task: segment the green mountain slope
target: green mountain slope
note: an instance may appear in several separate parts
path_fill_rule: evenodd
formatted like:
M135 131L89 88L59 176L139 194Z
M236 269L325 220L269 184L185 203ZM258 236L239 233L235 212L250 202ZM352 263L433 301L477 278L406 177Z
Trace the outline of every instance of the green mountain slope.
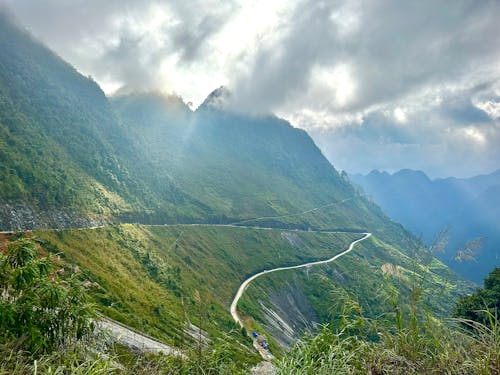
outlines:
M113 105L120 117L155 168L157 174L171 178L178 188L214 211L207 220L213 223L239 223L251 225L302 228L363 230L368 227L375 232L394 239L405 232L401 226L388 220L379 208L357 193L346 179L340 175L321 153L306 132L292 127L289 123L273 116L254 117L221 110L204 104L193 114L179 98L163 96L149 93L116 97L112 99Z
M390 220L377 206L362 195L324 157L306 133L273 116L246 116L211 105L221 92L216 90L196 112L190 111L179 98L150 94L135 94L108 99L92 79L85 77L0 15L0 163L0 230L15 228L53 228L72 227L77 229L34 231L34 236L45 249L80 267L92 286L91 293L103 312L116 319L182 347L193 342L191 322L205 331L214 344L222 339L234 344L233 354L240 359L255 360L250 341L234 323L227 309L239 284L249 275L267 268L327 258L345 249L363 231L373 232L373 239L344 261L306 273L276 275L259 283L238 308L248 316L248 326L262 326L272 332L272 323L263 314L263 306L278 315L288 307L272 297L289 287L302 299L305 316L312 322L325 322L334 303L328 295L333 291L362 300L367 309L373 309L373 315L390 311L386 298L394 286L385 279L395 274L403 292L409 290L410 274L426 280L425 288L440 290L429 302L429 310L445 316L451 303L469 286L434 259L422 264L412 251L421 245L400 225ZM293 338L309 326L300 322L300 314L291 309L286 323L295 326ZM84 228L112 222L120 224L94 229ZM241 227L190 224L236 224ZM323 233L319 231L343 230L343 234Z
M57 226L78 224L80 219L91 217L108 220L126 212L147 211L154 207L175 217L175 212L190 204L184 194L178 191L168 179L159 179L117 119L101 89L91 78L83 77L73 68L12 24L5 15L0 15L0 134L0 159L3 168L0 180L0 223L3 228L17 227L26 228L46 225ZM193 208L194 215L203 209ZM184 210L191 212L191 207Z
M112 106L94 81L81 75L73 68L12 24L2 15L2 38L0 46L0 127L1 131L0 156L5 172L1 175L0 206L0 228L91 226L101 222L117 221L151 223L202 222L245 222L257 225L290 226L304 228L341 228L362 230L370 226L374 232L387 234L387 238L396 238L403 228L388 221L378 207L359 196L348 182L328 162L306 133L273 116L256 118L223 111L209 105L209 100L194 114L179 99L150 95L133 95L114 99ZM324 208L305 215L296 214L319 207ZM258 217L267 219L250 220Z
M259 270L275 266L295 264L318 258L327 258L345 247L360 234L336 234L301 232L297 234L304 246L296 247L283 235L284 231L229 227L180 225L168 226L141 226L124 224L119 226L96 229L49 231L35 231L34 236L46 250L63 256L64 260L79 266L88 280L94 283L91 292L104 313L109 316L176 345L183 346L193 341L186 332L191 322L205 330L212 340L230 334L233 340L246 341L229 314L229 305L238 286L247 276ZM204 314L200 318L200 308Z
M86 280L92 282L91 294L106 315L178 346L188 346L194 341L188 333L191 324L201 327L213 343L220 339L231 342L236 355L249 360L254 357L237 343L250 344L229 314L229 306L240 283L248 276L264 269L301 263L318 259L325 259L344 250L352 240L359 238L359 233L327 233L204 225L141 226L125 224L108 228L52 231L35 231L34 236L47 251L60 254L68 262L79 266ZM447 316L452 311L453 301L471 290L469 284L463 282L435 259L423 266L394 247L374 237L351 253L331 264L297 271L285 271L262 277L250 287L237 307L245 317L247 328L268 332L281 343L288 343L316 323L329 322L336 314L340 301L358 300L372 318L393 311L390 298L394 296L394 285L399 285L401 295L408 294L414 274L421 278L426 291L432 290L426 302L429 310L439 316ZM288 336L276 327L276 315L293 328L293 333ZM280 349L275 345L274 349L278 354Z

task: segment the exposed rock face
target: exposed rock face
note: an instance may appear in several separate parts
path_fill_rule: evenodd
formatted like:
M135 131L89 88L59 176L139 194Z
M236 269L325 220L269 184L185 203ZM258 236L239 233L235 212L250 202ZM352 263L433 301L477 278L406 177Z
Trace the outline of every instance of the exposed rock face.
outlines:
M99 226L110 223L111 219L101 218L92 218L70 210L62 210L53 209L45 211L38 211L28 206L20 204L0 204L0 230L28 230L40 228L69 228L73 227L82 228Z
M281 232L281 237L289 242L292 246L300 248L305 246L304 242L303 241L296 233L284 232L282 234Z
M311 306L309 301L302 290L297 283L289 284L277 291L271 292L268 296L272 306L265 306L261 303L263 309L265 321L264 327L271 336L282 345L289 346L296 340L306 331L312 328L319 322L319 318Z

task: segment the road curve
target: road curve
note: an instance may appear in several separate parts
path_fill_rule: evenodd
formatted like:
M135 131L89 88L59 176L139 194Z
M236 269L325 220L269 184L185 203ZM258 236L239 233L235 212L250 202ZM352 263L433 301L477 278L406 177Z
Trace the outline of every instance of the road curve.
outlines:
M356 244L370 237L373 233L363 233L363 237L352 242L350 244L348 248L342 252L330 258L325 260L315 261L293 266L281 267L271 269L262 271L246 279L240 286L231 304L230 308L230 312L235 322L237 322L243 328L243 323L240 318L237 312L237 305L239 300L250 283L251 282L262 275L278 271L285 270L296 269L311 266L328 263L333 261L337 259L350 252Z

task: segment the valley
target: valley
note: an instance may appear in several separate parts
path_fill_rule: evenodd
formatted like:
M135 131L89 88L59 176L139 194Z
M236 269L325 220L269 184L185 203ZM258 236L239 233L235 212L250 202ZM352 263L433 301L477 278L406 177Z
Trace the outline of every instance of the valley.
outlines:
M22 366L24 373L36 372L40 360L42 374L63 365L61 373L75 373L82 365L92 375L92 361L106 368L101 373L245 374L262 359L255 349L254 331L265 341L282 370L304 344L326 333L332 343L347 335L348 350L338 351L353 358L360 347L387 355L379 363L423 369L412 362L436 327L442 332L457 332L448 324L458 300L476 287L440 260L432 247L385 213L381 206L328 161L306 131L270 112L246 112L227 104L238 94L223 86L213 90L195 110L178 95L152 90L120 90L108 96L92 77L82 74L0 10L0 313L4 331L0 335L0 375ZM70 326L79 319L55 319L63 308L30 306L32 301L40 304L57 301L70 311L82 311L85 336L54 329L54 321ZM56 338L48 345L35 322L39 314L52 323L42 327ZM90 321L110 330L118 342L102 341ZM378 350L377 345L395 346L395 342L407 351ZM24 351L18 351L29 337L39 339ZM394 205L414 204L412 197L393 201ZM10 321L18 321L19 334L10 328ZM485 202L496 194L486 189ZM434 353L444 351L432 340ZM24 301L25 287L32 300ZM478 350L495 346L480 344ZM36 351L36 344L48 351ZM324 354L333 346L319 350Z
M498 247L500 228L497 218L500 217L500 171L468 178L452 178L430 179L423 171L402 170L393 174L375 171L365 176L359 175L350 176L354 183L358 185L395 220L403 224L426 243L431 244L437 240L444 241L446 245L437 255L440 259L463 276L478 283L491 271L492 265L500 265L500 253Z

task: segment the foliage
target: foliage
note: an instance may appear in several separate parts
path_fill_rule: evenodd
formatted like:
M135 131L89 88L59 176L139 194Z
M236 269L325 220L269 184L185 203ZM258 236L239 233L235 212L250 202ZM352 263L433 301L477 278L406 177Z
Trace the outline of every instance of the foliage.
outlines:
M20 351L10 343L0 344L0 375L36 375L40 374L47 375L91 375L118 374L120 367L109 355L100 353L96 351L97 345L88 343L84 345L80 343L75 343L65 348L38 356L35 360L30 353L26 352Z
M281 359L277 364L277 374L331 374L335 373L366 374L500 374L500 326L497 316L485 310L489 320L488 325L468 320L458 321L468 325L470 329L464 330L452 323L447 325L428 314L420 314L418 309L409 309L408 313L403 313L404 307L398 305L395 314L384 319L371 320L359 314L355 316L349 315L323 328L316 336L312 336L298 342L290 354ZM350 313L361 309L348 309Z
M499 314L500 310L500 267L495 267L485 279L483 287L479 289L474 293L464 297L459 300L456 306L454 314L457 317L471 320L485 324L489 324L488 314L485 314L485 309L494 314Z
M56 351L45 354L34 360L26 353L13 349L11 345L0 344L0 375L26 375L30 374L59 375L108 375L112 374L121 375L165 375L169 374L190 375L242 375L248 373L248 368L235 360L231 355L231 349L225 344L220 344L214 347L204 348L200 353L196 350L186 351L183 357L173 356L168 356L164 354L144 353L131 351L124 347L117 346L110 348L104 353L97 343L88 346L74 345L62 351Z
M91 294L94 301L100 305L103 313L117 320L176 346L187 347L198 344L184 332L190 323L205 330L210 338L216 340L222 339L231 344L241 361L255 361L256 355L246 350L240 344L248 345L248 339L242 336L229 313L229 306L238 286L246 277L265 268L276 266L296 264L315 259L329 257L340 249L344 248L360 234L340 233L315 233L304 231L291 232L294 239L302 245L297 247L286 236L287 231L198 225L148 226L126 224L113 227L83 230L35 231L34 235L46 250L63 255L65 261L79 266L88 278L96 285ZM200 314L200 300L204 313Z
M87 300L87 295L83 286L78 282L74 276L62 277L67 271L50 256L41 256L34 242L27 239L20 239L9 244L4 255L0 253L0 322L1 342L15 340L19 348L33 352L47 352L72 343L94 332L92 320L94 310Z
M272 325L272 320L263 311L262 305L279 315L295 328L295 336L299 335L301 330L310 330L314 323L323 324L338 320L343 314L342 310L345 305L357 304L361 309L364 316L370 319L378 319L388 314L393 314L401 308L406 314L414 302L418 302L419 308L425 307L424 315L428 312L441 319L451 316L456 301L460 296L473 290L472 286L459 278L440 262L430 256L428 251L421 246L414 249L406 249L413 256L408 256L397 248L374 237L369 240L358 243L352 252L330 264L299 270L273 273L255 280L248 288L241 301L241 310L253 318L274 337L285 339L281 327ZM308 324L304 325L297 316L306 317Z

